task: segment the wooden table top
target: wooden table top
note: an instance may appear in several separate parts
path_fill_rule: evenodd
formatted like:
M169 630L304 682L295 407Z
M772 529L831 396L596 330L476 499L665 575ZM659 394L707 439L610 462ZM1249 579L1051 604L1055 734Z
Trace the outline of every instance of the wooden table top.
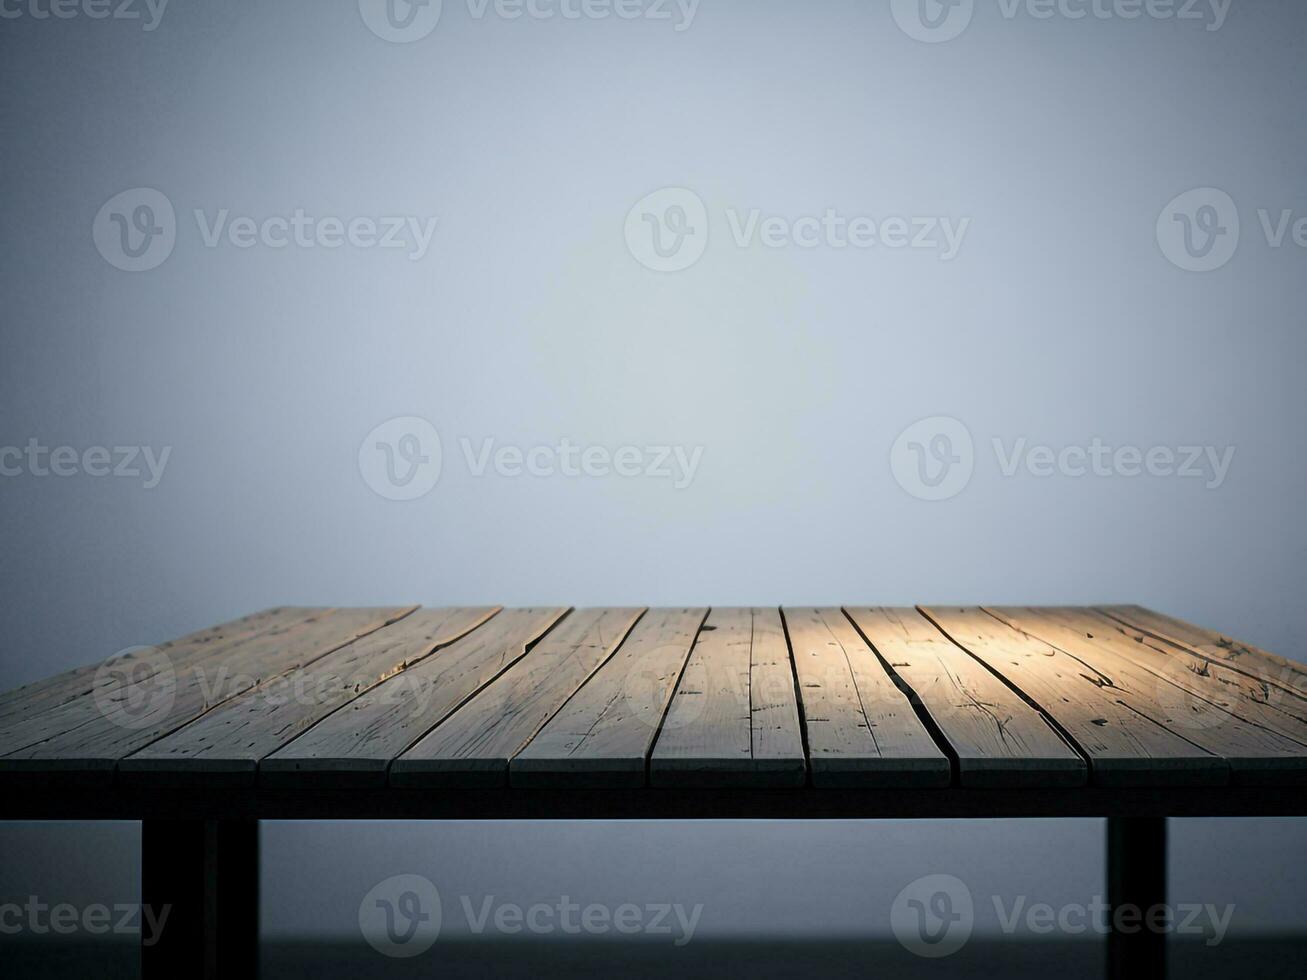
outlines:
M533 804L563 815L697 813L697 801L740 815L743 801L766 802L759 815L915 812L947 815L966 801L989 800L979 811L1005 812L1002 800L1024 800L1020 812L1107 813L1113 800L1154 801L1161 808L1202 799L1208 812L1298 812L1307 780L1307 666L1141 607L793 607L775 608L276 608L150 648L142 648L0 695L0 787L35 787L46 795L45 814L130 813L132 800L186 799L216 807L240 798L263 814L332 811L367 816L369 804L344 805L347 800L408 800L376 812L455 815L462 799L469 815L528 815ZM296 810L295 798L335 802ZM495 794L519 804L498 811Z

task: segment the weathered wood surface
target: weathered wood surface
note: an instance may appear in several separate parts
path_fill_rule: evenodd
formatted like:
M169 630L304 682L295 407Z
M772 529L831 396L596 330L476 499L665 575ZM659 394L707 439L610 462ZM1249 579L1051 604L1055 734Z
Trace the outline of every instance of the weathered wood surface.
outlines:
M913 608L853 607L845 610L863 636L933 720L959 764L962 786L1080 785L1087 781L1087 765L1082 757L1039 712L975 658L967 654Z
M1307 697L1307 665L1268 652L1220 633L1202 628L1139 606L1132 605L1099 606L1098 610L1123 625L1265 681L1299 697Z
M370 690L263 760L260 767L260 781L272 785L385 785L391 761L525 655L530 648L568 613L566 607L504 610L470 634Z
M177 662L186 663L196 657L220 653L231 645L274 627L278 622L289 622L325 613L325 609L299 609L282 607L265 610L152 647L141 648L142 652L149 650L164 653ZM0 695L0 731L10 728L21 719L47 711L62 704L93 693L97 675L106 662L94 662L54 676L40 680ZM133 657L127 655L112 658L114 666L123 671L129 670ZM102 685L112 679L101 676Z
M650 759L650 782L655 786L743 787L748 786L800 786L806 781L806 765L795 681L782 622L776 609L712 609L688 661Z
M394 785L501 785L507 781L509 763L594 672L616 651L641 615L642 609L587 609L574 611L526 656L394 761L389 772Z
M1295 662L1137 606L855 608L729 609L328 609L281 607L90 665L0 695L0 790L119 786L134 793L248 787L278 793L469 787L477 792L698 791L784 792L788 789L927 791L950 785L981 792L1149 791L1307 785L1307 668Z
M814 786L878 785L883 786L948 785L952 768L947 757L932 739L911 705L840 609L784 608L783 613L793 653Z
M260 760L358 696L476 629L499 611L493 608L420 609L385 629L369 634L301 668L251 689L227 701L200 718L121 761L121 773L172 774L180 780L211 778L221 773L243 782L253 783Z
M1073 656L1037 638L1018 631L979 607L928 607L921 611L959 646L1003 678L1058 725L1089 759L1094 784L1128 786L1217 784L1227 780L1229 768L1225 761L1202 749L1158 720L1165 712L1150 709L1146 695L1115 685L1112 678L1088 667Z
M1293 735L1300 730L1300 722L1272 706L1255 700L1237 685L1230 685L1211 662L1170 653L1124 638L1096 613L1022 607L999 607L991 611L1005 622L1066 652L1100 674L1132 706L1198 746L1226 760L1236 781L1307 777L1307 741L1296 741Z
M176 649L150 648L114 662L88 693L22 719L0 732L0 771L39 771L112 772L122 759L196 719L219 704L269 680L309 663L414 611L412 606L377 609L286 610L264 629L237 637L227 644L186 644Z
M708 610L702 609L652 609L646 612L619 648L510 763L510 776L514 785L639 786L645 783L648 756L687 658Z

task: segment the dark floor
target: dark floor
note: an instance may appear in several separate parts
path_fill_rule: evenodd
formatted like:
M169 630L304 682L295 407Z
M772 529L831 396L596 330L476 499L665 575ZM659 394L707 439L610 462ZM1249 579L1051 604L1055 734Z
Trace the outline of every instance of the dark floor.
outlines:
M931 978L1005 980L1022 977L1063 980L1100 979L1104 974L1104 947L1094 942L1003 943L972 941L966 948L943 960L920 960L893 943L824 942L748 942L698 941L682 949L660 944L583 942L441 943L415 960L389 960L362 944L266 944L264 951L263 980L359 980L363 978L501 978L505 980L568 977L639 980L672 976L679 980L720 980L724 976L749 974L750 980L804 976L812 978ZM1307 936L1296 940L1226 942L1211 949L1198 944L1171 944L1171 976L1192 980L1298 980L1307 974ZM0 942L0 975L8 980L88 980L131 980L137 976L137 952L130 944L58 945L34 942Z

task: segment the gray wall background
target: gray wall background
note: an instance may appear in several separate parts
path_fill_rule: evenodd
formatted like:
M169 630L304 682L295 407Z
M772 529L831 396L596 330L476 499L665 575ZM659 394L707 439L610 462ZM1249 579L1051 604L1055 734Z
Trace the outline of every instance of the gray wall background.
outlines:
M135 20L17 16L0 20L0 310L0 445L173 447L162 481L23 472L0 478L0 686L7 687L274 604L1022 602L1140 601L1302 660L1307 533L1301 520L1305 248L1266 241L1256 210L1305 216L1307 7L1289 0L1236 0L1223 22L1032 15L980 0L965 31L945 43L921 43L899 28L888 3L703 0L691 22L481 17L449 0L429 37L395 45L369 31L355 2L173 3L151 31ZM266 928L275 933L351 930L360 895L384 876L413 870L457 891L706 903L702 932L876 933L900 884L929 870L956 873L980 892L1084 902L1100 891L1101 827L1089 821L944 825L268 826ZM1176 901L1237 902L1236 932L1301 928L1301 892L1289 871L1307 852L1298 821L1180 823L1172 852ZM110 902L134 894L135 826L8 828L0 845L0 894ZM971 221L956 259L913 248L736 247L727 213L940 216ZM290 215L297 207L317 216L439 218L429 252L414 262L400 249L205 246L193 214ZM471 475L457 442L704 447L690 487L650 478ZM1111 445L1236 447L1227 479L1003 475L990 442L1087 446L1096 435ZM709 248L689 270L660 274L640 265L623 240L627 211L649 191L689 187L709 209ZM396 415L429 418L445 447L440 483L417 501L390 501L370 490L356 458L365 434ZM921 501L894 480L890 446L909 423L931 415L958 418L975 438L975 474L951 500ZM1240 247L1220 269L1189 273L1167 260L1154 224L1176 194L1207 185L1226 191L1239 209ZM124 273L98 253L91 227L106 200L138 186L162 191L177 212L176 247L157 269Z

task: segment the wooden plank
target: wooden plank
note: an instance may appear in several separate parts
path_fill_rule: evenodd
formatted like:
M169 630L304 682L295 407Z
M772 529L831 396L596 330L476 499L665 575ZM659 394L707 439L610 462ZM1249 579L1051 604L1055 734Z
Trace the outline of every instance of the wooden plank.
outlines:
M857 607L845 611L885 664L910 690L912 699L923 708L948 742L959 765L961 785L978 787L1083 785L1089 772L1084 759L1042 715L976 659L968 655L913 608Z
M910 704L840 609L786 608L782 612L792 648L814 786L947 786L951 780L951 765L946 755L936 745Z
M100 668L126 670L134 658L129 654L94 662L4 693L0 697L0 732L10 729L23 719L37 716L77 698L93 696L98 674L100 685L112 683L112 678L105 677ZM279 626L283 628L292 623L323 614L325 609L279 607L259 612L152 647L141 647L141 652L158 650L166 654L176 663L186 663L196 657L213 654L234 643Z
M220 648L210 648L176 657L152 648L135 661L131 674L113 676L111 684L96 689L91 696L68 701L0 732L0 770L48 773L75 772L85 776L97 773L107 780L119 760L192 721L219 704L267 680L303 666L410 613L414 606L376 609L330 609L287 624L274 627Z
M1131 641L1122 648L1142 657L1144 665L1171 673L1178 670L1187 690L1189 683L1211 683L1212 690L1225 696L1220 705L1238 715L1233 698L1260 714L1254 721L1270 719L1270 723L1296 741L1307 745L1307 697L1224 661L1204 656L1184 645L1162 639L1094 610L1077 609L1092 619L1091 628L1098 631L1096 635L1110 638L1116 642ZM1058 615L1061 610L1048 610L1051 615Z
M0 753L52 738L106 715L122 727L141 728L168 704L180 680L198 688L204 711L223 697L239 693L241 683L253 687L267 668L269 653L278 647L318 641L323 635L333 637L345 631L344 643L360 634L348 634L351 624L362 616L369 630L385 624L370 625L378 610L294 609L253 631L242 630L231 641L212 644L193 644L180 641L132 649L103 663L87 697L60 699L60 703L43 705L40 711L16 717L0 729ZM411 610L380 610L388 621Z
M648 755L692 646L709 610L699 609L652 609L646 612L620 647L510 762L510 782L522 786L644 786Z
M1229 770L1225 761L1166 728L1158 719L1142 713L1124 697L1107 676L1092 670L1067 653L1015 629L977 607L924 607L921 612L965 651L1009 683L1065 731L1089 759L1091 782L1103 786L1217 785L1228 780Z
M1307 747L1286 734L1288 715L1277 714L1268 706L1249 701L1241 691L1225 685L1214 667L1191 669L1193 659L1187 660L1124 638L1098 615L1084 610L1058 613L1025 607L999 607L988 610L1003 621L1066 652L1101 675L1135 708L1197 745L1227 760L1235 781L1297 782L1307 779Z
M507 780L509 762L618 647L639 618L643 609L591 609L574 611L524 657L390 764L390 782L398 786L470 785L504 785Z
M1027 607L1008 611L1013 615L1030 617L1058 626L1093 642L1095 650L1124 657L1161 680L1169 682L1191 696L1184 698L1194 712L1204 711L1207 704L1212 704L1252 724L1264 727L1307 748L1307 700L1250 675L1148 635L1086 607Z
M249 690L120 762L119 770L128 780L181 784L214 781L217 776L230 783L254 783L259 761L316 723L370 689L476 629L498 612L497 608L420 609L392 625L360 639L297 670Z
M1235 670L1241 671L1299 697L1307 697L1307 665L1266 651L1223 634L1135 605L1097 606L1098 611L1129 627L1215 662L1221 663Z
M504 610L472 633L367 692L263 760L260 766L260 783L275 786L384 786L390 762L476 693L514 664L568 612L565 607Z
M793 668L778 609L713 609L689 658L650 759L650 781L654 786L742 787L803 786L807 775Z

